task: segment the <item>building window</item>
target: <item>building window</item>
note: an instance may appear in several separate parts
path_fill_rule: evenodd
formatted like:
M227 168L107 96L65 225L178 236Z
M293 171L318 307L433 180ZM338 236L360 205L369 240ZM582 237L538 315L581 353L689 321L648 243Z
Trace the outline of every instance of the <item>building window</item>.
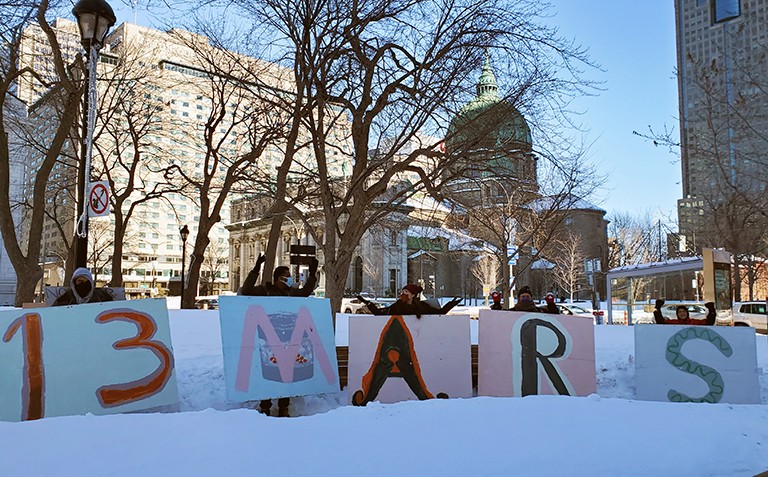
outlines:
M712 0L711 5L713 24L727 21L737 17L740 15L740 0Z

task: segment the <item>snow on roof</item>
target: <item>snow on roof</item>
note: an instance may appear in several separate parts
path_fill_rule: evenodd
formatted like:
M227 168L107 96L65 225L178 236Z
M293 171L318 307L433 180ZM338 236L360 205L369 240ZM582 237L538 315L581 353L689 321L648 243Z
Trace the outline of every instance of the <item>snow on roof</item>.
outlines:
M420 194L420 195L408 197L405 201L405 205L412 207L416 209L435 211L449 213L454 210L446 202L439 202L429 196Z
M662 261L627 265L620 267L613 268L608 271L610 273L614 273L630 271L636 271L662 267L672 267L678 265L689 264L693 265L693 262L702 261L702 256L694 256L692 257L681 257L673 258Z
M547 260L542 258L537 260L532 263L530 267L531 269L548 270L555 268L555 264Z
M408 237L420 237L433 239L438 238L443 238L448 240L448 247L449 251L465 251L469 250L478 252L490 250L490 246L480 239L471 236L463 231L441 227L410 225L407 230Z
M427 255L428 257L435 258L434 255L433 255L428 252L423 250L420 250L408 256L408 259L414 259L419 257L423 255Z
M582 198L571 196L566 198L549 196L537 199L527 204L532 208L540 210L546 210L554 208L561 208L564 210L592 210L605 213L606 211ZM570 207L564 207L569 203Z

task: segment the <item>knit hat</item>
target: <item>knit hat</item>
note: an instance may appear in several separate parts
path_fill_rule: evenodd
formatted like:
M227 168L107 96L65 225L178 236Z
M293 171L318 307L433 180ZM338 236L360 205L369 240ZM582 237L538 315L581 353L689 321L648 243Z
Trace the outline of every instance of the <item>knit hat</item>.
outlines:
M533 295L529 287L527 286L523 286L518 292L517 296L519 297L523 294L526 293L532 296Z
M405 286L404 285L403 290L408 290L411 294L415 295L419 295L423 290L424 289L420 286L416 284L409 284Z

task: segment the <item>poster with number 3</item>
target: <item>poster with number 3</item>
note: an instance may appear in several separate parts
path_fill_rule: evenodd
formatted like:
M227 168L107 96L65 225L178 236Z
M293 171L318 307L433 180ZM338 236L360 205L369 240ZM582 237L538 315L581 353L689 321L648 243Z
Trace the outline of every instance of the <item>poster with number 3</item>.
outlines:
M167 308L164 299L147 299L55 307L0 311L0 420L9 421L29 420L55 416L85 414L108 414L148 409L177 403L178 398Z

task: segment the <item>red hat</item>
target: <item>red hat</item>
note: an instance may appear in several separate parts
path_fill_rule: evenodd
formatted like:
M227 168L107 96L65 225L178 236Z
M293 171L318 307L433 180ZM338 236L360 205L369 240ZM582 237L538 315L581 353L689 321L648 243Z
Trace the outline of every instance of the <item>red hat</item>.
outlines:
M405 286L404 285L403 290L407 290L414 295L417 295L421 293L423 289L422 287L416 284L409 284Z
M493 291L490 295L491 299L495 302L499 302L500 301L502 297L501 293L497 291Z

